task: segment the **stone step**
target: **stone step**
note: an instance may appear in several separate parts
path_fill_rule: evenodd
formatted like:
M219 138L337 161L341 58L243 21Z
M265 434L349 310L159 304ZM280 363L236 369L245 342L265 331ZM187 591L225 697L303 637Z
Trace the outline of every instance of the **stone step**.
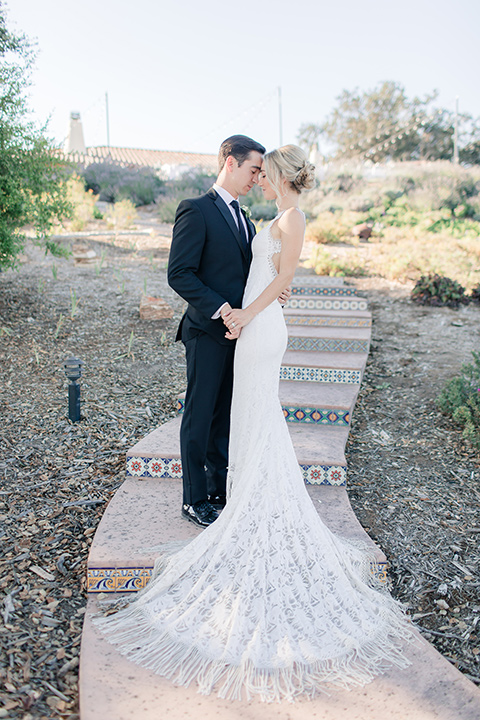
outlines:
M298 422L312 424L350 426L351 418L359 389L359 385L336 383L314 383L282 380L280 384L279 395L285 417L288 422Z
M344 286L344 279L341 277L330 276L308 275L298 274L293 278L292 286L303 285L312 285L335 286Z
M288 342L287 349L292 350L301 350L323 352L347 352L368 353L371 334L371 328L339 327L322 327L310 326L288 325Z
M301 699L293 703L263 703L257 700L235 701L221 700L215 695L204 696L197 693L196 687L177 687L170 681L133 663L121 655L92 624L91 617L97 610L96 596L90 596L86 610L81 648L79 686L81 720L158 720L163 717L172 720L300 720L421 720L477 720L480 716L480 690L417 634L418 644L405 646L405 654L412 664L404 670L392 667L364 687L332 691L313 700Z
M289 422L318 423L324 425L338 425L345 426L350 424L351 416L358 392L358 386L353 384L330 384L324 383L314 384L298 381L280 381L280 399L285 418ZM178 414L183 414L186 393L182 392L177 398L177 410Z
M288 327L293 326L329 327L336 328L371 328L372 322L371 313L366 310L346 311L338 310L292 309L287 306L284 310L285 321Z
M290 423L288 425L299 463L306 483L317 484L342 485L346 483L346 462L344 453L348 432L348 426L326 426L319 424ZM143 438L127 452L126 469L128 476L143 478L159 478L182 479L179 434L181 418L179 417L164 424Z
M149 479L127 478L111 500L97 529L90 551L87 566L87 593L135 592L143 588L150 578L156 555L150 548L172 540L182 540L195 537L201 530L181 517L182 485L170 479L155 480ZM387 561L383 554L366 534L353 513L345 489L325 486L308 486L307 489L321 518L333 532L356 541L361 540L371 546L376 558L376 572L381 579L386 578Z
M170 541L192 538L202 531L180 517L181 485L171 480L155 481L128 478L109 503L95 535L88 560L88 598L81 644L79 687L81 720L129 720L140 717L144 720L158 720L159 714L172 720L194 720L217 717L223 720L326 720L387 720L477 720L480 716L480 691L417 633L417 644L406 644L403 651L412 664L404 670L393 667L364 687L330 692L313 700L301 699L293 703L268 704L255 700L241 702L220 700L216 695L200 696L194 687L180 687L124 658L92 624L91 618L98 610L96 593L132 592L144 587L151 573L155 554L146 548ZM352 512L345 490L325 487L309 487L309 492L320 516L333 532L371 544ZM376 563L375 572L385 578L386 560L382 552L375 547Z
M307 309L320 311L325 310L367 310L367 302L365 299L356 297L324 297L296 295L292 295L285 306L290 309L304 310Z
M327 383L347 383L360 384L368 355L364 353L321 352L296 350L287 350L283 359L280 374L281 380L289 380Z

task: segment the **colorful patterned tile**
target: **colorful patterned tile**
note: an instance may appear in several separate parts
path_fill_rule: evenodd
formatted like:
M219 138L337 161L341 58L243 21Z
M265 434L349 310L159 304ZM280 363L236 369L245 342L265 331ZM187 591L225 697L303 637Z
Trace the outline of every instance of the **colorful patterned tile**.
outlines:
M152 459L147 457L145 460L139 457L127 457L126 466L127 471L127 475L135 476L140 477L145 474L146 470L146 464Z
M305 286L299 285L293 285L291 290L292 296L325 297L339 298L350 297L356 297L356 289L349 287L327 287L310 284Z
M305 483L315 485L327 485L340 486L346 484L346 480L347 470L345 466L308 465L299 465L303 473Z
M115 592L116 579L114 574L116 570L113 568L87 568L87 593Z
M382 583L386 583L388 578L388 572L389 562L381 562L377 561L376 563L372 563L372 571L377 580Z
M319 316L293 315L285 314L285 320L287 325L299 326L330 327L341 327L350 328L354 327L361 328L370 328L372 323L371 318L325 317Z
M299 275L294 277L292 285L311 285L336 286L343 286L344 282L343 278L334 276L306 275Z
M283 406L283 412L287 422L296 422L311 423L327 425L348 426L350 421L350 414L349 410L342 410L324 409L307 407Z
M93 593L136 592L144 588L151 577L152 573L153 567L125 568L89 568L87 570L87 593Z
M288 338L288 342L287 349L292 350L298 350L326 352L368 352L369 340L356 339L315 338L294 336Z
M361 370L351 370L328 368L316 368L300 366L282 366L280 372L280 380L286 380L307 381L329 383L339 383L360 384L361 380Z
M341 299L332 299L304 297L298 297L292 296L287 303L287 307L293 309L340 310L367 310L367 300L355 298Z
M182 477L181 462L179 458L155 458L149 457L145 458L139 457L127 457L127 476L140 477L147 477L168 478L177 479Z
M332 408L324 409L310 407L288 406L283 405L282 409L287 422L296 422L313 423L344 426L349 425L350 419L350 412L347 410L333 410ZM163 477L164 460L159 459L153 459L148 464L148 475L154 477ZM179 414L183 413L184 408L182 402L179 402Z
M106 593L114 593L119 592L126 593L137 592L143 589L148 583L152 575L153 567L127 568L87 568L87 594ZM372 572L379 581L383 583L387 581L388 562L377 562L372 564Z

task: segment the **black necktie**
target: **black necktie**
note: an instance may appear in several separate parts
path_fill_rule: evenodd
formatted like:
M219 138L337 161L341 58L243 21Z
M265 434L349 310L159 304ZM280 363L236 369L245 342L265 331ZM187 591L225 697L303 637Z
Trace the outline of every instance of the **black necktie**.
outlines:
M246 248L248 248L248 239L246 234L244 225L243 220L240 215L240 209L239 204L237 200L234 200L230 203L234 210L237 218L238 227L241 238Z

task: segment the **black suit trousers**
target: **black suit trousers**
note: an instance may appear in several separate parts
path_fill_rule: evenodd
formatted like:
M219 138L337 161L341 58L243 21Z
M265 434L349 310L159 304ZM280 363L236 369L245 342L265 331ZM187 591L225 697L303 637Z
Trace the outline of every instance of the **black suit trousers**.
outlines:
M233 382L233 364L235 341L228 345L220 344L209 334L201 332L194 337L184 341L186 351L187 373L187 387L184 412L180 433L181 452L183 475L183 502L190 505L206 499L208 495L224 495L226 491L226 483L231 402Z

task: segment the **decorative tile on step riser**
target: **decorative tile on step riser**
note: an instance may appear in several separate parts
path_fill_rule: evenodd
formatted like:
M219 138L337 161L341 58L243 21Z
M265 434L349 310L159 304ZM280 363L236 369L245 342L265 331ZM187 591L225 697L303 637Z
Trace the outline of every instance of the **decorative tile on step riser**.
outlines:
M152 576L153 566L149 567L133 568L87 568L87 593L91 594L102 593L135 593L145 588Z
M344 282L343 278L334 276L302 275L294 276L293 285L308 285L331 286L343 286Z
M331 408L324 409L319 408L292 406L282 406L283 413L288 422L292 422L315 423L327 425L339 425L344 426L349 425L350 419L350 412L343 410L335 410ZM177 413L182 414L184 410L184 399L180 397L177 401Z
M339 318L331 317L296 315L285 315L285 320L287 325L300 326L304 325L307 326L321 327L368 328L373 324L370 318L349 318L341 317Z
M293 296L326 297L336 297L341 298L352 297L356 297L356 291L354 288L346 287L326 287L310 285L309 286L293 285L291 291Z
M178 479L182 479L182 468L180 459L176 458L157 458L127 457L126 468L127 466L127 475L138 477L169 478Z
M368 352L369 346L368 340L355 339L351 340L347 339L321 338L299 337L288 337L287 350L300 350L324 352L324 351L331 352Z
M305 407L283 406L282 409L287 422L303 423L342 426L348 426L350 421L350 411L333 410L332 408L324 409Z
M340 310L367 310L367 301L363 299L351 298L345 299L306 298L293 296L288 300L287 307L293 309Z
M347 470L346 466L338 465L300 465L303 475L305 483L313 485L321 485L342 486L346 484L347 474Z
M315 368L300 366L282 366L280 373L280 380L286 380L307 381L329 383L339 383L360 384L361 380L361 370L351 370L327 368Z
M91 593L136 592L145 587L151 577L153 566L148 567L130 568L87 568L87 592Z
M128 476L143 478L161 478L182 479L182 474L181 460L177 458L171 459L136 457L127 457L126 467ZM346 469L344 466L330 465L316 465L300 465L304 478L305 482L309 484L342 485L346 484Z
M120 568L87 568L87 592L90 594L100 593L131 592L138 592L146 586L152 575L153 567L129 568L124 567ZM387 578L387 570L388 566L386 562L372 563L372 571L381 582L386 582Z

